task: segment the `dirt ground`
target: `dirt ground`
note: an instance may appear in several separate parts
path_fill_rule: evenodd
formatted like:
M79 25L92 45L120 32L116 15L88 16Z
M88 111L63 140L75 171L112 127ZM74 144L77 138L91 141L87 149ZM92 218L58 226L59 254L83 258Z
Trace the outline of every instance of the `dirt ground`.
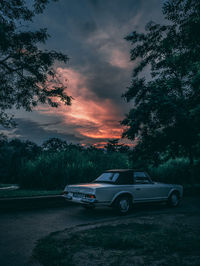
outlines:
M134 265L139 266L143 265L148 266L164 266L183 265L194 266L200 265L200 198L196 196L196 200L192 199L189 207L178 207L177 210L173 209L164 209L159 212L142 212L135 216L120 217L104 222L73 227L60 232L54 233L38 242L33 254L34 258L43 265L56 265L97 266L105 265L106 266L129 266Z

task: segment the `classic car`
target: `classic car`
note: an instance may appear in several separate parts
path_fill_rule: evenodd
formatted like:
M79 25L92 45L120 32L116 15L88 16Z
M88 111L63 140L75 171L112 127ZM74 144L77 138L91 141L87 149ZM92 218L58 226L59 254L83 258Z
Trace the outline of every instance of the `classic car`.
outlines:
M145 172L136 170L128 169L115 169L113 170L108 170L103 173L91 183L83 184L67 185L64 190L63 196L69 201L75 202L80 204L86 208L93 208L97 206L108 206L116 208L121 214L125 214L130 211L134 203L153 202L167 202L170 206L174 207L178 206L183 194L183 187L180 185L159 183L157 182L153 182L149 175Z

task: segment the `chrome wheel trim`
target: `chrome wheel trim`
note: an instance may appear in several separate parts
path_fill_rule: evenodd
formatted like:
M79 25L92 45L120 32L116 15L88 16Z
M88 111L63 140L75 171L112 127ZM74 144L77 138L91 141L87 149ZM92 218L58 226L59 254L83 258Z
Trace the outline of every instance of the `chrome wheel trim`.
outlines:
M120 211L125 213L126 212L129 210L130 206L130 204L128 200L126 199L122 199L119 201Z
M179 199L177 194L173 193L171 196L171 202L173 206L177 206L179 202Z

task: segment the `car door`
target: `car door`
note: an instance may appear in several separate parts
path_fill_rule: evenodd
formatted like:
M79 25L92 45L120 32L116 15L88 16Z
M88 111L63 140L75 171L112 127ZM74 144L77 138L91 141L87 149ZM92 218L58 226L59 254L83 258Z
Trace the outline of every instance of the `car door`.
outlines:
M145 172L134 172L133 175L134 181L133 190L134 200L139 202L158 201L162 197L161 192L157 186L156 186Z

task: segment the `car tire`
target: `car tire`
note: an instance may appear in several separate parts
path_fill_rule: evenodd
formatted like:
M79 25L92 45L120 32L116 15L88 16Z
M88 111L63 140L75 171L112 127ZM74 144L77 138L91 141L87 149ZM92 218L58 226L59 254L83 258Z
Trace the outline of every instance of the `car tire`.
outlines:
M115 202L115 207L117 210L119 214L124 215L128 214L131 211L132 207L132 202L131 197L125 196L120 196L122 197L118 197Z
M173 207L177 207L179 205L180 201L180 197L178 193L179 192L174 192L169 196L168 200L167 204L168 202L168 206Z

